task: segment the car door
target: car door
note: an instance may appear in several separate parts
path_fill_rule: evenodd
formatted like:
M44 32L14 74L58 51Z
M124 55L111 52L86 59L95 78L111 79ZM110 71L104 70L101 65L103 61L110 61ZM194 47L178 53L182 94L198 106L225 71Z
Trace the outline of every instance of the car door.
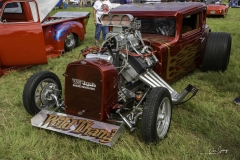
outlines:
M2 8L0 14L1 21L0 22L0 55L1 65L5 67L13 66L43 64L47 63L47 59L42 29L36 4L33 0L32 2L0 2L0 7Z
M174 40L168 44L167 43L164 45L166 49L166 53L162 52L163 58L167 58L161 61L163 61L162 67L165 72L165 76L164 78L168 83L172 83L184 76L195 69L197 66L197 62L200 57L201 49L201 39L202 35L201 28L200 13L196 13L192 14L190 13L185 15L179 14L178 13L177 20L176 35Z
M201 46L202 38L201 13L193 13L195 14L188 15L183 17L181 29L181 34L179 42L180 50L178 54L179 60L179 66L181 69L182 70L187 73L195 69L198 65L199 58L201 57Z

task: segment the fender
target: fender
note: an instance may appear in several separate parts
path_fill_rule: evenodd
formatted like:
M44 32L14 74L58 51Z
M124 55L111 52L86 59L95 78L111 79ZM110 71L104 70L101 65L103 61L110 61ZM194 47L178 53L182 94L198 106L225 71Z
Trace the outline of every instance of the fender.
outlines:
M78 22L74 21L69 21L71 22L67 22L59 24L55 26L54 25L52 39L54 40L53 44L54 48L54 50L64 50L64 41L67 35L71 33L73 33L77 35L81 42L84 38L84 28L82 24Z
M59 42L65 39L65 38L69 33L73 33L77 34L81 41L82 40L84 39L84 28L82 24L78 22L72 21L68 22L66 22L55 26L54 29L53 39L59 41Z

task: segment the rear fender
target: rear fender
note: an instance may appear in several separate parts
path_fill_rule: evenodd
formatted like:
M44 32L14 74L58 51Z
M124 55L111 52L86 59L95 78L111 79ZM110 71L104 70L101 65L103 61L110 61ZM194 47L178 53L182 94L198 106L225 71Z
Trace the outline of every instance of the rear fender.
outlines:
M67 35L71 33L73 33L77 35L81 42L84 38L84 29L82 24L78 22L74 21L70 21L68 22L62 23L57 25L54 27L53 38L55 41L55 43L53 45L55 50L64 50L64 41Z
M79 38L82 41L84 38L84 28L82 24L78 22L74 21L70 21L70 22L61 23L61 24L55 26L54 28L54 32L53 39L59 42L62 42L64 45L64 41L67 35L71 33L75 33Z

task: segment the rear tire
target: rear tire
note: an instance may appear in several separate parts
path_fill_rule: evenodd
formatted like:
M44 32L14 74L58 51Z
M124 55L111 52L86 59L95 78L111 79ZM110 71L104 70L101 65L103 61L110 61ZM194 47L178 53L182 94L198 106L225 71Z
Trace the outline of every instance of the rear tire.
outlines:
M65 51L70 51L76 47L77 43L77 36L73 33L71 33L67 35L64 41L64 47Z
M172 108L172 103L171 96L169 92L166 88L160 87L156 87L151 90L146 100L145 104L143 108L142 123L142 130L141 128L143 141L146 143L152 143L157 142L162 139L167 135L170 125L171 120Z
M26 110L30 115L34 115L36 114L42 109L46 106L50 106L55 105L56 101L49 95L52 93L56 95L61 96L62 88L61 83L59 79L54 73L47 71L41 71L34 74L30 77L25 85L23 93L23 98L22 96L24 106Z
M229 33L219 32L210 32L208 35L208 41L206 47L202 65L201 69L204 71L210 71L208 70L216 71L220 71L224 72L227 69L229 62L231 47L231 43L232 41L231 36Z

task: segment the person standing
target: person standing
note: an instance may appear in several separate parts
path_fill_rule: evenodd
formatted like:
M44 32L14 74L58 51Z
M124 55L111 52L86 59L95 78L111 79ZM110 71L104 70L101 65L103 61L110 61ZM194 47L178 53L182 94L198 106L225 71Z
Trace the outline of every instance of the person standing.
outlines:
M79 8L82 9L83 9L83 0L78 0Z
M64 9L67 9L68 5L68 0L63 0L63 5Z
M94 23L96 25L95 34L95 45L98 46L98 40L100 39L100 35L102 31L102 40L105 40L106 39L106 35L108 32L108 26L102 26L100 19L103 14L108 14L108 13L112 8L111 2L108 0L96 0L96 1L93 6Z
M81 0L81 4L82 8L84 8L85 2L85 0Z
M63 9L67 9L68 5L68 0L63 0Z

